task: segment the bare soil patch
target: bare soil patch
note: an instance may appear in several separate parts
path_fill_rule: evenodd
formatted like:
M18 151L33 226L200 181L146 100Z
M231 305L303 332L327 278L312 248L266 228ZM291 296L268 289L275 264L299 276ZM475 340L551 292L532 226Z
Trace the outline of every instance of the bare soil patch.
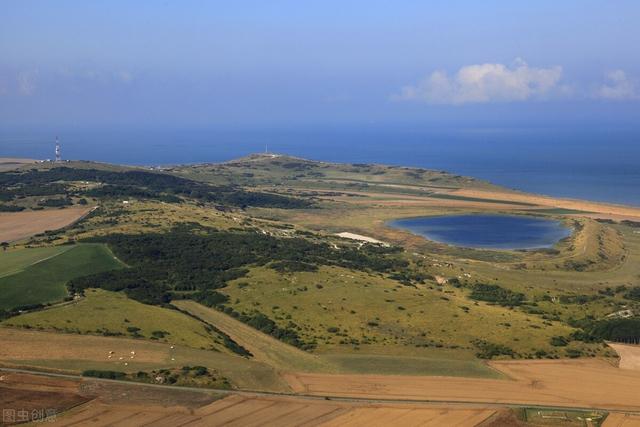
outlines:
M169 358L168 345L157 343L151 343L140 340L121 338L67 334L62 334L21 330L8 328L0 328L0 360L7 361L24 361L45 359L50 360L70 360L107 361L114 360L114 365L120 357L129 357L130 351L135 351L135 362L142 363L161 363ZM114 351L112 358L108 358L110 351Z
M527 203L554 208L560 208L585 211L597 214L598 215L590 215L603 218L628 219L632 220L640 218L640 209L629 206L602 203L573 199L563 199L531 194L512 192L489 191L472 189L461 189L453 192L452 194L468 197L474 197L488 199L498 199L507 201Z
M337 236L348 239L362 241L372 243L381 244L385 244L385 243L376 239L366 236L348 232L342 232L336 234Z
M70 225L88 213L92 209L85 207L71 207L63 209L55 209L36 211L8 212L0 213L0 241L10 242L26 238L45 231L58 229Z
M2 414L1 425L9 425L34 420L42 420L48 416L52 419L62 412L91 400L91 397L81 395L78 391L79 381L49 378L38 376L4 372L0 371L0 409Z
M514 403L523 404L556 405L575 407L591 407L615 409L640 410L640 372L617 369L604 360L582 360L491 362L492 366L509 376L512 380L479 379L465 378L376 375L338 375L303 373L287 374L286 378L293 389L298 392L319 395L331 395L347 397L438 400L470 402Z
M640 415L635 415L618 413L614 413L608 415L602 427L636 427L640 426Z
M609 342L608 345L616 351L620 357L619 368L640 371L640 345L632 345L616 343Z

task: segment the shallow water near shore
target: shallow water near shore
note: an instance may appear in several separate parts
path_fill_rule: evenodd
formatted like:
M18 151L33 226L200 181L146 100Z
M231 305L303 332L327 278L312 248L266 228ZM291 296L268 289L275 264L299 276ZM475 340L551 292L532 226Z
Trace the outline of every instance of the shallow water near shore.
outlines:
M559 240L568 237L571 233L571 229L565 226L559 221L525 216L503 215L457 215L453 216L442 216L420 217L395 220L388 223L392 227L403 229L437 242L463 247L485 249L500 249L505 250L547 248L554 246Z

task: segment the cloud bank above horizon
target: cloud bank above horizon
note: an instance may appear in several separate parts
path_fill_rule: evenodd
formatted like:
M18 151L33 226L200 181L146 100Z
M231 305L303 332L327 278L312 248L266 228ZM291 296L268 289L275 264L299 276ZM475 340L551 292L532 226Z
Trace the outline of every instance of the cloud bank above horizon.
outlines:
M531 67L521 58L516 58L511 65L496 63L475 64L462 66L458 71L451 75L442 70L436 70L415 84L402 87L400 92L392 95L390 99L398 101L419 101L437 105L453 105L516 102L531 100L576 99L594 98L615 101L639 99L635 84L622 69L608 72L603 83L594 91L580 90L574 85L563 82L563 67L559 65L548 67Z
M640 92L638 91L636 82L628 77L626 73L622 70L614 70L606 73L606 82L599 87L594 95L597 98L622 101L623 100L635 100L640 99Z

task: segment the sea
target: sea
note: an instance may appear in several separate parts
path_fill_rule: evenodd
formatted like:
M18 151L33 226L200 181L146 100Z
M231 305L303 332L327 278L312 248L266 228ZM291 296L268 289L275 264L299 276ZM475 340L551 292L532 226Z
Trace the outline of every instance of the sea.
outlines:
M283 129L250 128L246 129L156 129L107 128L59 129L0 129L0 157L24 157L44 159L53 157L55 138L59 137L64 158L149 166L214 162L220 162L259 152L277 153L330 162L377 163L428 168L476 177L510 188L546 195L585 199L640 206L640 129L544 128L413 128L397 126L389 127L367 125L346 127L314 127Z

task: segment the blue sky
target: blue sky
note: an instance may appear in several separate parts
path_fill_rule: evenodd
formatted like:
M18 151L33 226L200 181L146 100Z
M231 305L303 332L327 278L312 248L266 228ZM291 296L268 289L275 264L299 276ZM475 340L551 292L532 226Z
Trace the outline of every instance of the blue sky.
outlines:
M291 127L311 125L358 125L374 123L404 126L633 126L640 118L640 1L515 1L233 1L54 1L4 0L0 12L0 126L58 126Z

